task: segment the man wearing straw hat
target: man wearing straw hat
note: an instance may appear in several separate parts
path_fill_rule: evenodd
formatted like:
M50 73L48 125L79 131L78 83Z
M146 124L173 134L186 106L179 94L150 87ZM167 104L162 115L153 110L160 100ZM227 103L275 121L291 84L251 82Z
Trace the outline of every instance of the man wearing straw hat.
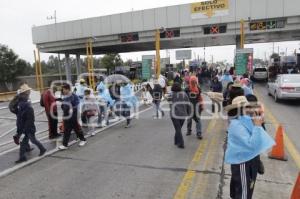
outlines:
M25 135L20 144L20 155L19 160L16 161L17 164L26 161L27 159L25 155L27 148L28 150L29 140L39 148L40 152L39 156L41 156L45 154L46 150L44 146L37 140L35 135L36 129L34 122L35 120L34 111L29 100L29 97L31 89L27 84L24 84L20 87L19 92L19 99L17 117L17 133L19 137L23 134Z

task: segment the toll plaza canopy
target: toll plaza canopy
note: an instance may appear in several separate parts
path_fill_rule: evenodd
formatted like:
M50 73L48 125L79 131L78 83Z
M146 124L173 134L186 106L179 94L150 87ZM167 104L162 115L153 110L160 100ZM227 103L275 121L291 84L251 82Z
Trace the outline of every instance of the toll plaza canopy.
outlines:
M92 40L93 44L94 54L100 54L112 52L129 52L150 50L154 50L155 30L161 29L161 49L167 49L197 47L210 46L239 44L240 24L240 19L245 21L245 30L246 38L245 43L253 43L300 40L300 0L214 0L202 2L171 6L130 12L84 19L71 21L48 25L32 27L32 33L33 43L36 44L41 52L73 54L81 55L86 53L86 44L88 40Z

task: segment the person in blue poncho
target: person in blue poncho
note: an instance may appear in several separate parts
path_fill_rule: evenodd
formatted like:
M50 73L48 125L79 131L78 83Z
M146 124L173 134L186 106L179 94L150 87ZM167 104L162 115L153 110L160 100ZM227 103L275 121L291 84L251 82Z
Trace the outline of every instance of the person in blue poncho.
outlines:
M137 106L138 102L137 98L134 94L132 90L132 86L128 83L126 83L122 85L120 89L121 110L121 115L126 118L127 123L125 127L126 128L130 127L130 123L131 121L130 117L131 115L131 111L130 113L131 108L135 108Z
M222 84L223 89L227 87L225 86L227 86L229 82L233 82L233 78L232 77L228 71L225 71L224 75L221 77L220 81Z
M112 108L115 102L115 100L113 100L108 89L104 83L102 82L100 82L97 87L99 103L99 108L98 121L98 125L101 127L109 125L109 121L108 112L109 108ZM102 115L103 115L105 120L106 120L106 123L102 125Z
M253 194L254 188L259 167L259 155L272 147L275 143L274 141L262 127L263 120L256 112L258 104L253 104L248 102L245 96L238 96L232 100L232 104L225 107L225 111L231 111L231 113L235 112L232 116L230 124L228 128L228 139L227 148L225 152L225 163L231 164L231 171L232 175L230 185L230 197L234 199L251 199Z

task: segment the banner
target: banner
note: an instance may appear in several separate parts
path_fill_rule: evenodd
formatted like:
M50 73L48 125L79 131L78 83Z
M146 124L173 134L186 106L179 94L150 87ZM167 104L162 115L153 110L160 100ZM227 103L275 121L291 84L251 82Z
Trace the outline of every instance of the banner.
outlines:
M205 1L191 4L191 15L192 19L203 18L208 18L220 16L225 16L229 14L229 0L212 0L210 1Z

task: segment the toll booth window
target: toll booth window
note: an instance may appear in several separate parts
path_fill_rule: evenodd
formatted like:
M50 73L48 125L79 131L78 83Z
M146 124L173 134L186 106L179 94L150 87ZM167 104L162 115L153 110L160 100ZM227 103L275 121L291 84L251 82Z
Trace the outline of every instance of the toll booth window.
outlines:
M121 42L130 42L137 41L139 40L139 36L138 33L130 33L126 34L120 35L120 38Z

